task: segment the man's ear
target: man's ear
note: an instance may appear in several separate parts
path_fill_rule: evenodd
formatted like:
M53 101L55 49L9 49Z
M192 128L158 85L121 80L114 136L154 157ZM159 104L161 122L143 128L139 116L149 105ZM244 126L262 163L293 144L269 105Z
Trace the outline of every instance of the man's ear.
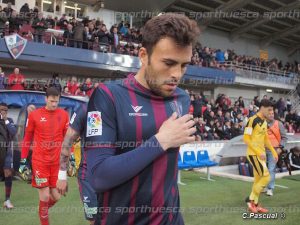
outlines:
M146 48L142 47L141 49L140 47L139 53L139 57L141 61L142 66L144 66L148 64L148 60L149 60L148 56L148 52L147 52Z

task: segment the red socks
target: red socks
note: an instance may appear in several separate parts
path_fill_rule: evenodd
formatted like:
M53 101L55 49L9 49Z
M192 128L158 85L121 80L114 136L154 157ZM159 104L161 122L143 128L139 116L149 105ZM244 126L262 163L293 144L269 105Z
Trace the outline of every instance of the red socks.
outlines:
M48 202L40 201L39 204L39 214L41 225L49 225L48 207Z
M49 197L48 206L49 210L51 207L55 205L56 201L55 201L50 198Z

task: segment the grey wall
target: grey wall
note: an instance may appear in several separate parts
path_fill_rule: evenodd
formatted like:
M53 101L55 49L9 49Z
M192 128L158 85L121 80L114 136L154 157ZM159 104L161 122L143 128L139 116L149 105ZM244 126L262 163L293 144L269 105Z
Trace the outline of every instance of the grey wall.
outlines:
M214 48L219 48L223 50L230 49L234 49L237 54L250 56L259 57L259 50L261 50L259 46L259 42L256 40L248 38L240 38L233 42L229 39L229 33L210 28L207 28L202 32L200 37L200 41L202 45ZM269 59L276 57L284 62L290 61L287 55L287 48L282 46L276 45L271 45L263 49L268 51L269 55Z

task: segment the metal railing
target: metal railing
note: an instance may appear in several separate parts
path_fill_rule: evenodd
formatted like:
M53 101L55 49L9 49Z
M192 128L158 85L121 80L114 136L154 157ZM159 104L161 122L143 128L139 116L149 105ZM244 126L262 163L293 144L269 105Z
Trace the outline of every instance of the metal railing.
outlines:
M285 83L292 83L294 78L298 75L295 73L283 71L274 71L267 69L269 68L260 67L253 65L247 65L230 61L226 61L223 65L228 69L233 71L239 76L247 78L262 80Z

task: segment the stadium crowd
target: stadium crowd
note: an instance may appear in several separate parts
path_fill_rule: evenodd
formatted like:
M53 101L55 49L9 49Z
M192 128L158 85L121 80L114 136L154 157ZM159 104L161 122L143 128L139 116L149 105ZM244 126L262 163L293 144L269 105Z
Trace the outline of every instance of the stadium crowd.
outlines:
M14 33L18 33L27 40L52 44L52 40L51 35L54 35L55 44L63 46L80 48L103 52L109 52L134 56L137 56L139 50L142 46L142 29L131 27L129 23L124 21L109 28L105 25L104 21L93 19L85 18L80 21L74 18L70 19L64 13L61 18L49 16L46 17L39 11L38 6L31 10L26 2L18 12L13 10L10 3L6 6L3 10L0 6L0 34L2 36ZM281 72L286 75L290 73L300 73L300 64L296 61L292 63L288 62L284 63L280 60L276 58L266 61L256 57L241 55L230 49L224 50L206 47L198 43L194 49L191 64L196 66L205 67L209 67L226 70L226 63L252 68L257 68L273 72ZM48 28L59 30L63 30L63 34L46 32Z
M224 94L219 94L217 98L208 100L202 93L198 94L191 92L193 91L185 90L190 96L191 101L190 114L193 114L194 118L197 123L197 131L202 140L228 140L242 134L243 130L247 123L249 117L253 116L258 110L260 101L258 96L255 96L248 106L245 104L242 96L236 101L234 101ZM59 74L53 74L52 78L44 83L39 83L37 79L30 82L26 81L25 77L20 72L19 68L15 68L13 73L6 78L4 73L0 67L0 89L21 90L44 91L49 87L56 87L63 95L72 96L83 96L90 97L94 90L98 86L99 82L93 82L92 78L87 78L82 82L78 81L77 77L74 76L67 79L60 79ZM291 101L288 99L281 98L276 100L271 97L269 99L274 103L275 111L275 118L281 120L286 128L287 132L291 133L300 132L300 118L292 108ZM267 98L266 94L263 98Z
M241 95L234 103L229 97L224 94L219 94L216 100L212 99L208 100L202 93L198 94L185 90L190 96L191 101L190 114L193 114L197 129L197 133L201 138L203 140L228 140L233 138L242 134L249 118L258 112L260 103L259 97L256 95L247 107ZM282 122L287 132L291 133L300 132L300 116L292 109L292 105L289 99L285 100L283 97L276 101L276 100L271 97L268 99L273 102L274 108L275 118ZM267 94L262 98L267 99Z

